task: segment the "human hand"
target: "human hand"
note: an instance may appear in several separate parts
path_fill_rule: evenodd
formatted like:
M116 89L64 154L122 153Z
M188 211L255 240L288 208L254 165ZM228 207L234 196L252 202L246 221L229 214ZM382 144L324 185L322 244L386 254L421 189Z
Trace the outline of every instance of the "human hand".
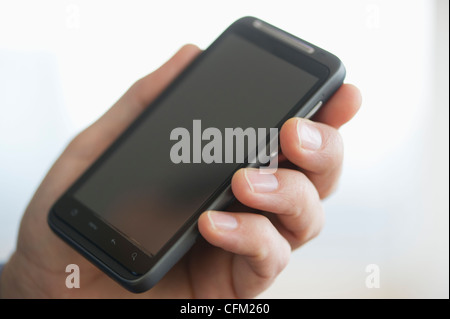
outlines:
M54 202L96 159L201 51L196 47L188 44L158 70L136 82L107 113L73 139L42 182L28 206L21 222L16 250L6 265L0 278L0 297L51 298L214 298L253 297L267 288L288 262L291 251L317 235L323 224L323 212L320 199L326 197L336 186L342 163L342 141L337 130L357 112L360 104L359 90L350 85L343 85L315 117L316 122L294 118L285 123L280 133L281 148L280 167L274 175L264 176L248 169L237 171L232 180L233 193L241 203L232 208L233 212L206 212L201 215L198 226L204 240L199 240L194 246L169 272L155 287L143 294L132 294L113 281L51 232L47 224L47 214ZM80 268L81 287L77 289L65 288L65 269L68 264L77 264ZM271 213L257 214L249 213L255 210ZM297 132L302 132L301 143Z

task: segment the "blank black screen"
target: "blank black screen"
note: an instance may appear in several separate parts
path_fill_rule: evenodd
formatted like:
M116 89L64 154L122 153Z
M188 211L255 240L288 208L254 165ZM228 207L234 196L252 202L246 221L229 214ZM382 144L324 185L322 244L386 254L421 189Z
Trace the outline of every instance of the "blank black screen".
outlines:
M275 127L298 102L317 82L318 78L236 35L230 34L225 37L177 84L173 90L153 108L125 140L97 168L74 193L74 197L127 237L135 241L149 254L155 254L237 168L239 164L172 163L169 152L176 141L170 141L170 133L174 128L181 127L192 131L193 120L201 120L202 129L214 126L222 131L226 128L266 128Z

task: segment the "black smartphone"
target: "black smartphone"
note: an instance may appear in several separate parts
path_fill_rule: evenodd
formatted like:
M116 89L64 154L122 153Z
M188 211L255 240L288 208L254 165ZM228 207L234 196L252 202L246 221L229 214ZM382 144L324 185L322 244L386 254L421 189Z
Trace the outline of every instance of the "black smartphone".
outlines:
M345 68L337 57L320 48L254 17L245 17L233 23L172 82L165 90L79 179L59 198L49 212L48 222L52 230L107 274L130 291L143 292L155 285L190 248L198 237L197 222L199 215L207 209L223 210L233 199L230 186L232 174L240 168L253 165L247 158L242 162L219 161L214 163L194 159L195 154L182 155L192 161L171 160L171 153L176 142L171 136L174 129L181 128L195 139L195 125L223 131L227 128L280 128L285 121L294 116L310 118L342 84L345 76ZM208 140L191 141L201 148Z

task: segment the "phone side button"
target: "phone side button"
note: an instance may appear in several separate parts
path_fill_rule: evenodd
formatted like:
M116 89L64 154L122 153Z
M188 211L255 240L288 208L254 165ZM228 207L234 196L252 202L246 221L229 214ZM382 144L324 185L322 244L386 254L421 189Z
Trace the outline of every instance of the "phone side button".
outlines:
M323 101L319 101L311 110L305 117L307 119L311 118L315 113L319 110L323 103Z

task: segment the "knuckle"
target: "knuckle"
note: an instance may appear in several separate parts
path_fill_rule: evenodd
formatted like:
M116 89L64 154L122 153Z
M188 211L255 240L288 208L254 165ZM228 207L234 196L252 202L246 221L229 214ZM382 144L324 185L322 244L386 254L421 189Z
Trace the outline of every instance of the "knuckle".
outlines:
M301 246L315 238L318 237L324 227L325 221L323 210L322 210L318 212L303 230L297 233L296 244L295 246L296 248Z
M299 216L302 214L305 201L310 197L313 187L310 181L304 173L296 171L293 180L293 186L290 191L286 192L284 197L285 205L285 209L284 213L295 216Z
M270 255L270 246L273 243L272 232L266 230L273 227L270 221L266 216L262 215L256 215L256 223L259 225L258 230L261 237L260 243L255 250L254 259L258 261L265 262Z
M267 217L261 215L260 221L265 224L269 223L271 227L264 227L267 229L271 229L271 231L267 231L261 232L261 243L255 251L255 254L252 259L258 266L256 270L258 276L266 280L270 280L276 277L289 263L291 251L291 247L289 243L275 228Z
M326 198L332 194L337 190L338 186L338 182L337 180L340 174L340 170L334 172L334 176L331 176L328 178L329 182L325 184L321 184L318 188L319 193L320 195L321 200L322 199Z
M314 224L311 228L308 241L309 240L316 238L320 234L324 227L325 223L325 216L322 211L316 218L316 221L315 226Z
M340 165L342 161L344 152L343 151L344 147L343 146L343 139L341 135L338 130L333 130L333 134L332 132L331 137L328 141L331 145L329 148L330 150L330 154L334 160L335 165Z
M290 260L291 251L291 247L289 243L286 239L283 238L283 245L282 249L279 250L280 254L280 256L278 260L278 266L275 273L278 274L284 269L285 269L288 264Z
M343 160L344 151L343 150L343 140L341 134L337 130L333 130L333 131L329 133L325 141L325 144L322 150L321 156L323 160L323 162L327 164L321 166L321 170L316 173L323 173L339 169L342 164Z

